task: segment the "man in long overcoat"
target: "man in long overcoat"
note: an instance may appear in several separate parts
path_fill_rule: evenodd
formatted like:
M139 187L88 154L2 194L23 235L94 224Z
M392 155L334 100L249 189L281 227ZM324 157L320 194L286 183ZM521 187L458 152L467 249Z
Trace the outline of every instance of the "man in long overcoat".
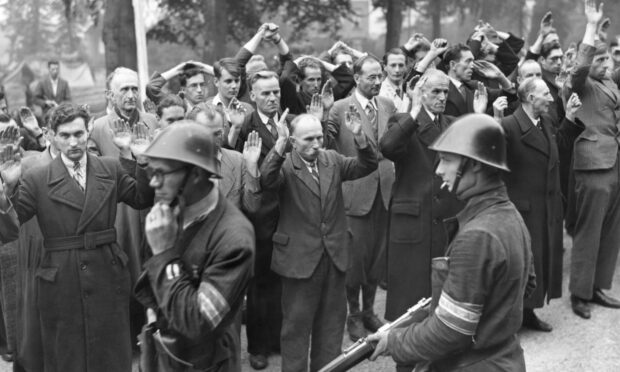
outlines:
M444 254L447 242L442 220L453 216L462 208L462 204L451 194L441 188L442 180L433 173L438 160L437 154L427 148L451 124L454 119L443 114L445 107L449 86L448 76L438 70L429 70L417 84L411 113L398 113L391 118L386 131L380 142L382 155L395 162L396 176L390 208L390 215L388 245L388 287L385 319L394 320L423 297L429 296L431 292L431 259Z
M561 298L562 286L563 245L562 200L559 176L561 153L570 152L575 139L583 129L583 124L574 117L579 102L576 94L569 102L567 116L560 125L554 122L553 116L546 115L553 98L545 82L539 78L534 77L523 80L519 88L519 95L521 103L513 115L504 118L501 123L505 131L507 142L507 161L511 172L503 175L510 198L520 212L531 235L531 245L537 281L536 291L524 302L524 311L523 326L542 331L551 331L551 326L538 318L534 313L533 309L542 307L545 299Z
M129 302L131 290L127 255L118 247L114 225L117 203L122 201L135 208L145 208L152 205L153 193L143 168L131 160L130 148L123 148L121 159L99 158L86 153L88 113L70 104L63 104L55 109L51 119L51 128L61 155L48 164L32 168L17 182L21 173L19 162L3 174L7 187L0 195L0 223L8 225L16 231L18 227L18 220L6 218L14 215L12 208L16 213L21 224L36 216L43 234L45 253L36 271L38 291L37 305L40 312L44 367L48 371L131 371L131 341L129 333ZM136 172L133 176L127 173L130 168ZM5 195L12 195L10 204Z

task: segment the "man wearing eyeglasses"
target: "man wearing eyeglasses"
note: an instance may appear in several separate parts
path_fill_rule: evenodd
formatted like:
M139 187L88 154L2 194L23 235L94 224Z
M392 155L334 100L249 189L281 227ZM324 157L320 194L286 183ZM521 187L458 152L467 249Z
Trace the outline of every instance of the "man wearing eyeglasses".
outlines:
M164 349L157 345L157 371L241 371L239 329L237 323L246 288L252 273L254 250L254 234L252 226L240 210L224 197L214 182L219 176L214 140L210 130L194 122L184 121L163 129L144 153L148 160L148 172L151 186L155 192L156 203L148 214L145 225L146 238L153 256L143 264L145 270L136 286L136 295L144 305L156 312L157 344L162 338L168 340Z
M387 209L391 196L391 191L394 180L394 164L379 153L379 169L358 180L343 183L344 206L352 236L350 247L352 254L352 264L347 273L347 297L349 308L347 327L350 338L354 341L366 335L366 329L374 333L384 323L374 312L374 303L377 287L386 266L386 239L388 214ZM379 95L384 73L380 62L375 56L366 56L357 60L353 66L356 89L352 95L336 102L330 111L326 131L326 147L335 149L345 156L353 156L357 153L353 134L345 124L347 116L357 116L362 124L362 129L374 147L378 148L378 143L386 129L388 119L397 111L391 99ZM360 293L363 302L360 308Z
M44 238L45 255L36 271L38 282L38 307L41 321L42 355L44 369L68 371L131 371L130 315L129 310L131 284L127 254L118 246L116 231L113 226L118 203L123 202L137 209L147 208L153 203L153 192L149 187L144 168L133 161L129 146L119 149L121 159L99 158L86 153L88 112L71 104L62 104L55 108L50 120L50 129L54 134L54 142L61 154L48 164L32 168L21 176L20 158L13 155L11 146L5 147L2 154L1 165L4 184L0 191L0 222L18 229L18 221L8 218L14 209L21 224L36 216ZM135 171L134 175L127 174L129 169Z

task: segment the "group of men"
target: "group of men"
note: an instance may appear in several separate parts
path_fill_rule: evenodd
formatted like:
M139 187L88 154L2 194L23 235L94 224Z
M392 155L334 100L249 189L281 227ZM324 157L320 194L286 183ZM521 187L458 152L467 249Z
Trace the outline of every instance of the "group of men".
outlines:
M292 55L276 24L264 24L233 58L222 58L211 65L190 60L152 77L146 88L147 101L141 103L137 72L119 66L106 80L106 111L94 120L88 111L74 104L42 101L48 112L38 125L26 111L19 110L20 129L6 112L0 118L0 237L4 252L14 252L16 264L0 263L4 311L11 289L15 305L3 316L16 371L131 371L133 337L140 331L141 369L148 371L239 371L243 307L252 369L266 369L271 354L282 354L282 371L317 371L340 355L345 328L352 341L366 337L377 344L374 355L391 354L399 371L423 370L446 371L526 370L516 332L522 327L548 332L553 328L533 311L562 294L563 223L573 239L569 288L573 313L588 320L592 303L620 309L620 302L602 292L611 287L620 241L619 147L620 75L611 58L602 7L585 0L586 30L578 49L562 50L549 13L542 20L538 39L525 54L523 40L481 22L464 44L438 39L430 42L417 33L400 48L391 49L380 59L338 42L321 58ZM393 321L424 297L433 297L426 318L398 330L380 331L385 322L373 309L380 283L387 284L386 320ZM277 47L281 67L274 73L255 52L261 44ZM53 61L43 97L63 89ZM172 93L166 83L177 78L181 91ZM218 93L208 98L209 75ZM32 136L32 148L21 139ZM12 272L16 283L4 279Z

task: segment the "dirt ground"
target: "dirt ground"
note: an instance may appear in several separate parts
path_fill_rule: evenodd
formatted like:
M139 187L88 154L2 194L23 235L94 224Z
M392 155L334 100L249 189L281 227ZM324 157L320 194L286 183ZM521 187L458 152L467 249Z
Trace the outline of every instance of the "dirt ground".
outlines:
M538 372L560 371L565 372L579 371L584 372L620 372L620 310L607 309L593 304L591 320L583 320L572 313L567 290L571 243L570 239L565 238L564 273L564 298L554 300L546 307L537 311L541 319L549 322L555 329L550 333L543 333L524 330L520 332L521 342L525 352L527 371ZM394 364L390 358L384 357L374 362L366 361L351 370L357 372L394 371ZM254 371L249 365L246 349L244 326L242 338L243 342L242 363L243 372ZM620 266L616 274L613 288L608 294L620 299ZM383 315L385 306L385 291L380 290L377 296L376 312ZM270 367L264 372L280 371L280 356L270 356ZM8 372L12 370L10 364L0 361L0 372ZM351 344L345 333L344 347Z

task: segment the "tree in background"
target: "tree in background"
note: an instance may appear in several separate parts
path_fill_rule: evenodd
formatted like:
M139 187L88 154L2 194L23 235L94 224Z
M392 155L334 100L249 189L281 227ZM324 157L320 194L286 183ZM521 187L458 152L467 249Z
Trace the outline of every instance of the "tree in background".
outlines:
M323 31L334 31L338 29L341 18L351 16L350 0L257 0L253 1L241 0L157 0L164 17L147 34L149 39L165 42L181 43L196 48L202 48L202 60L213 60L228 55L225 45L229 42L241 44L253 35L263 21L269 20L281 13L285 13L284 18L292 30L291 40L300 39L309 26L319 24Z
M136 70L137 68L137 62L135 29L133 5L131 0L106 0L103 34L103 41L105 45L106 69L106 75L113 71L117 67L122 66Z

